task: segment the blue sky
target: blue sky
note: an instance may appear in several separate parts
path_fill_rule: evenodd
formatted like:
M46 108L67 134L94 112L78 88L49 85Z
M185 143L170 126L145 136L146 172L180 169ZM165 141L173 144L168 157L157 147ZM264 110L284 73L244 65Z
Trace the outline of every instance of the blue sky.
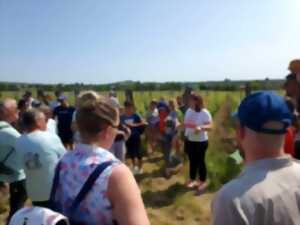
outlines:
M231 79L247 79L282 78L286 75L288 62L294 58L300 58L300 0L228 0L224 1L216 0L84 0L53 0L49 1L29 0L0 0L0 81L40 82L45 83L71 83L75 82L94 83L106 83L125 80L156 81L199 81Z

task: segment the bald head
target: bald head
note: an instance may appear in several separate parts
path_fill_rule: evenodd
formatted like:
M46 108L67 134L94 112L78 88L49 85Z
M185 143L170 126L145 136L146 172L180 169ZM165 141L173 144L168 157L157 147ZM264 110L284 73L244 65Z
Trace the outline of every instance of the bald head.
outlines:
M247 161L249 162L255 160L264 158L277 157L283 155L283 149L285 137L285 134L269 134L258 132L246 127L241 126L238 122L237 135L237 141L239 146L245 155ZM271 129L281 129L282 124L275 122L269 122L264 125L264 128Z
M0 121L5 121L9 123L12 123L17 121L18 119L18 115L17 104L16 100L9 98L0 101Z

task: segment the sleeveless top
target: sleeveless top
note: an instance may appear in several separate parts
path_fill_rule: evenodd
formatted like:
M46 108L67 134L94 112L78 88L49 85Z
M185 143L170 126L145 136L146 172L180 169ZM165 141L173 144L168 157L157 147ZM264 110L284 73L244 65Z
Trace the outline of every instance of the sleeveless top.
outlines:
M93 172L97 165L107 161L115 161L112 165L106 168L96 181L94 185L85 198L80 204L77 209L76 216L90 225L109 225L113 224L112 211L112 206L107 196L107 190L109 178L112 172L113 167L121 163L107 150L99 147L83 144L77 144L74 150L65 154L61 161L60 172L60 177L55 197L56 201L61 205L61 213L67 215L67 212L74 200L89 176Z

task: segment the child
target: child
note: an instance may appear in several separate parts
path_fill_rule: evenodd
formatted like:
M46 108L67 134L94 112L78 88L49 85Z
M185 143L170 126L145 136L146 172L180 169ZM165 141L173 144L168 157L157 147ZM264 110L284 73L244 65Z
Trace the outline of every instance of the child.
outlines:
M120 161L125 162L126 150L126 141L129 137L131 133L129 128L123 124L120 123L118 129L118 131L113 144L110 149L110 150L115 156L115 157L119 159ZM124 108L119 108L120 115L122 115L124 110L122 109Z
M144 130L144 128L146 124L144 120L135 112L135 109L133 103L128 101L125 101L124 105L125 109L125 113L121 116L121 124L122 124L130 128L131 132L131 134L126 142L126 146L128 155L131 159L133 164L133 170L135 174L140 174L143 172L142 167L142 162L141 141L141 136Z
M159 118L157 106L157 102L156 100L152 100L150 103L149 108L146 115L146 120L148 124L146 135L147 135L148 145L148 153L150 153L151 154L154 150L156 146L157 142L158 134L158 128Z
M178 119L177 114L173 107L172 106L172 111L170 105L173 105L173 102L169 101L169 107L166 111L167 115L165 119L165 126L164 133L162 136L162 148L164 156L164 158L166 162L166 168L165 173L166 177L170 177L171 173L177 171L180 167L181 169L182 161L177 155L179 152L179 148L174 144L178 138L178 129L180 125L180 123ZM175 154L172 150L175 145L176 149L176 153Z

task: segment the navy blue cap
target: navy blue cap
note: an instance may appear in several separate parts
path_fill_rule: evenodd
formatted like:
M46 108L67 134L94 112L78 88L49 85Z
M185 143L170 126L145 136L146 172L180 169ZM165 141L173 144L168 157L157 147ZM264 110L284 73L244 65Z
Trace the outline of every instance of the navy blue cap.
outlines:
M166 110L166 112L169 108L168 104L164 101L160 101L157 106L158 110Z
M58 97L58 101L63 101L67 100L67 97L63 95L62 95Z
M240 105L237 112L234 116L238 119L241 125L249 128L257 132L271 134L282 134L286 133L287 129L292 123L292 115L283 97L278 95L273 92L269 91L260 91L262 92L257 92L250 95L243 100ZM278 129L265 128L264 125L268 122L272 122L281 122L284 128Z

